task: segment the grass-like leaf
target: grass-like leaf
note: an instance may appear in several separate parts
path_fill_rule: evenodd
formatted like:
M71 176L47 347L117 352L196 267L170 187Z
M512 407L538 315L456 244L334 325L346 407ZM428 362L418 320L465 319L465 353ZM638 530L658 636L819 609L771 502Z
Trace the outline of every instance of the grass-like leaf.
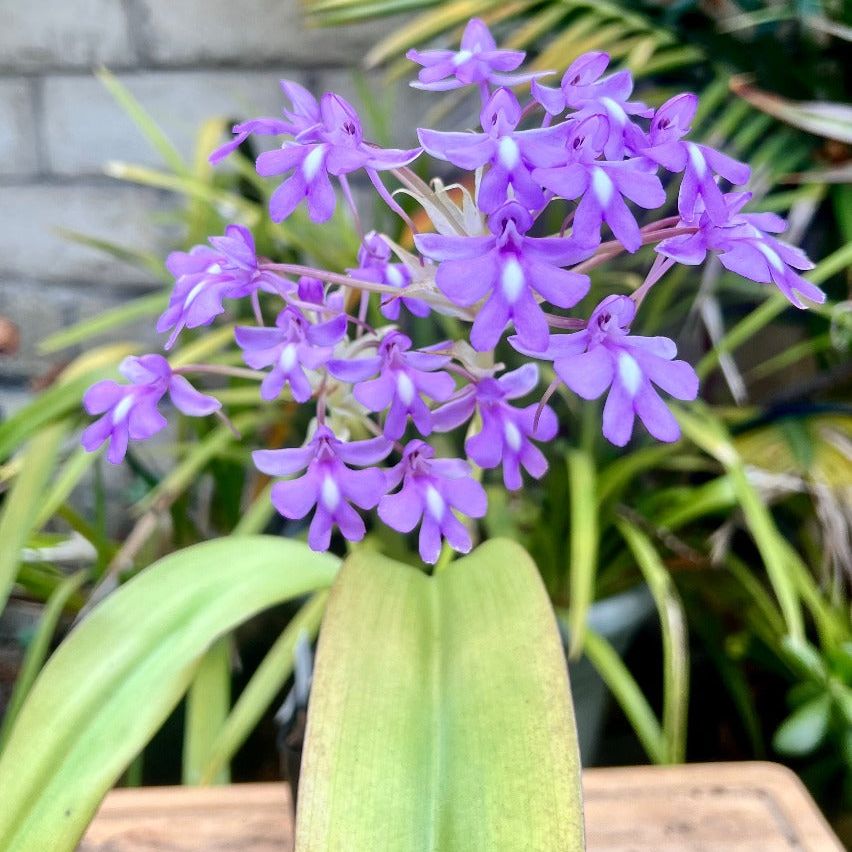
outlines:
M201 656L216 640L259 611L329 585L337 570L336 557L311 552L305 545L281 538L255 536L215 540L165 557L118 589L84 619L49 660L30 692L0 758L0 787L3 791L3 806L0 810L0 847L6 852L73 851L104 794L161 725L189 685Z
M661 626L663 649L663 733L667 763L681 763L685 759L687 714L689 695L689 657L685 615L676 590L669 574L648 537L635 526L627 521L621 520L616 523L632 552L655 601Z
M597 564L598 540L598 518L594 463L590 453L580 450L568 452L568 463L570 502L570 545L568 626L570 633L569 653L572 658L577 659L582 652L589 608L593 599Z

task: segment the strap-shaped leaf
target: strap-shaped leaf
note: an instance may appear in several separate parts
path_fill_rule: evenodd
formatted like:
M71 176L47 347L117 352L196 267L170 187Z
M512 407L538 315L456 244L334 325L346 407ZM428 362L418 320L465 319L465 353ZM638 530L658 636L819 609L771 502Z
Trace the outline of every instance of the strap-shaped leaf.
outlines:
M299 792L297 852L371 852L375 850L469 852L517 849L565 852L584 848L579 758L565 661L553 613L534 563L516 543L494 539L433 577L375 554L357 553L346 560L331 595L320 638Z
M6 852L62 851L74 849L104 794L164 721L186 689L202 654L216 639L261 610L331 584L339 561L331 555L313 553L300 542L267 536L246 536L203 543L163 558L107 598L62 643L36 681L21 710L0 759L0 848Z

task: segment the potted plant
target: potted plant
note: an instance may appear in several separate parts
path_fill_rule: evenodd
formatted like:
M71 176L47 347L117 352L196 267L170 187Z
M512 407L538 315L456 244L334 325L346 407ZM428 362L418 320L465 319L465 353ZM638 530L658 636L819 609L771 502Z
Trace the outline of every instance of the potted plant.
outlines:
M362 238L357 264L345 270L269 259L241 222L167 261L176 285L158 324L168 353L187 329L209 327L233 301L248 306L248 318L226 327L244 363L198 344L177 354L130 355L120 364L124 382L104 377L86 390L83 404L94 419L82 434L83 447L119 464L132 441L148 440L168 425L158 406L166 398L187 417L219 417L223 436L247 428L260 438L253 465L271 479L270 504L308 544L287 537L250 535L251 526L167 556L95 605L49 662L23 704L0 760L4 802L0 833L5 849L73 848L100 800L188 688L191 715L205 717L204 690L224 655L216 640L249 616L278 602L312 595L281 639L279 660L322 621L299 793L297 850L395 848L492 849L524 844L556 851L584 847L576 733L557 620L534 560L517 543L496 536L474 548L489 499L482 482L494 476L509 493L549 473L541 446L561 433L551 398L604 399L601 433L616 448L627 444L638 420L658 440L671 445L684 431L737 472L726 434L701 410L669 402L696 398L699 378L668 337L636 334L633 327L648 295L677 264L694 266L710 255L749 280L776 287L799 308L825 294L796 271L812 266L803 253L775 237L784 224L775 214L744 212L750 194L721 184L745 184L749 167L687 136L698 105L694 94L675 95L655 110L632 99L629 72L606 76L607 54L587 53L571 64L557 87L519 70L524 54L498 48L482 20L468 23L458 51L411 51L420 87L442 91L473 86L481 97L481 130L467 134L418 129L419 147L391 150L367 141L356 109L331 91L318 98L294 82L282 84L288 103L281 118L248 120L210 159L221 161L254 134L283 137L283 146L259 154L257 172L284 178L269 199L269 217L282 223L303 205L316 224L331 220L342 197ZM670 581L645 531L628 515L614 522L662 612L672 597ZM574 559L594 561L581 533L589 504L615 485L594 484L579 447L569 458ZM411 247L366 228L350 178L362 174L411 231ZM637 287L591 295L589 272L649 245L655 256ZM238 703L213 741L201 744L200 779L212 779L252 715ZM582 571L568 616L571 649L590 643L599 662L609 646L586 628L589 571ZM425 154L469 173L474 190L423 181L410 166ZM633 206L652 211L667 202L659 172L681 175L676 213L639 226ZM378 553L390 530L394 536L416 534L417 566ZM423 209L434 230L419 230L386 182L388 174ZM257 387L266 406L258 416L225 382ZM675 689L666 728L677 732L682 705ZM289 438L269 447L280 421L285 398ZM343 562L328 552L339 533L350 552ZM683 742L664 742L664 759L682 759ZM368 541L365 514L374 510L376 531ZM530 97L522 103L511 88L529 84ZM243 408L234 418L224 412L229 397ZM678 685L677 660L670 658L666 674ZM679 641L667 619L667 649ZM557 209L557 228L545 225Z

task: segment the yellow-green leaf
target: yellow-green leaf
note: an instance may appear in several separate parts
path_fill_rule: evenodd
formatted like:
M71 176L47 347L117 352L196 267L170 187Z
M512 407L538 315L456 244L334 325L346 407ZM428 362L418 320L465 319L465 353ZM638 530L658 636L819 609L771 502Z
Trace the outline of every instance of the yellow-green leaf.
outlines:
M294 540L262 536L246 536L203 543L163 558L113 593L76 627L49 660L25 701L0 758L0 788L4 802L0 811L0 848L7 852L72 851L106 792L153 735L183 695L204 652L220 637L259 611L329 585L339 564L334 556L314 553Z
M496 538L433 577L373 553L359 552L347 559L330 598L320 638L299 792L296 847L299 852L394 849L475 852L523 848L567 852L584 848L578 752L565 661L553 613L534 563L517 544Z

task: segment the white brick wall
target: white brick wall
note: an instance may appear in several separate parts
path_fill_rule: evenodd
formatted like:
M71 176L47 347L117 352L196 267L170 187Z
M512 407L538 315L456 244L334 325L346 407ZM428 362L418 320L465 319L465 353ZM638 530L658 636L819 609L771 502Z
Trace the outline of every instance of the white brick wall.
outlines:
M64 239L55 230L65 228L124 244L144 251L163 252L170 243L168 229L157 221L174 206L173 200L159 192L115 182L101 181L97 183L38 184L0 188L0 278L4 290L20 279L44 281L46 285L74 283L86 286L100 285L117 291L149 286L153 283L151 276L93 249ZM51 291L47 286L43 294L48 297Z
M35 95L33 82L25 78L14 78L4 80L0 79L0 176L30 178L37 172L39 159L35 112Z
M24 71L40 72L46 68L88 68L98 64L127 66L134 63L135 55L131 45L130 33L124 10L124 4L118 0L49 0L43 3L30 0L0 0L0 67L17 72Z
M264 64L296 63L306 67L320 67L350 65L361 59L367 50L375 44L388 27L386 22L370 23L348 27L344 30L305 27L299 0L176 0L135 0L140 11L140 46L155 63L163 65L195 65L213 62L253 66Z
M276 81L286 75L319 90L335 87L350 96L353 91L345 67L355 63L395 23L386 21L343 29L307 30L302 23L300 0L0 0L0 314L11 318L20 328L23 348L16 357L0 357L0 409L19 398L29 378L47 369L52 361L36 354L38 338L154 285L148 274L58 236L56 228L65 227L162 255L180 237L168 218L178 201L166 194L104 178L101 166L111 159L159 166L158 157L92 74L100 64L111 68L158 121L183 154L191 155L200 122L216 115L238 120L261 114L278 114L283 101ZM398 123L400 144L414 144L413 126L428 100L426 96L410 93L396 100L406 118Z
M192 158L199 128L206 119L218 117L229 119L279 114L284 100L277 83L283 76L305 83L305 75L297 70L277 68L268 70L225 70L131 73L117 75L162 128L166 128L170 139L185 157ZM102 173L104 162L115 160L157 166L163 165L160 158L134 126L131 120L96 78L75 76L52 76L44 81L43 102L47 164L58 175L85 175Z

